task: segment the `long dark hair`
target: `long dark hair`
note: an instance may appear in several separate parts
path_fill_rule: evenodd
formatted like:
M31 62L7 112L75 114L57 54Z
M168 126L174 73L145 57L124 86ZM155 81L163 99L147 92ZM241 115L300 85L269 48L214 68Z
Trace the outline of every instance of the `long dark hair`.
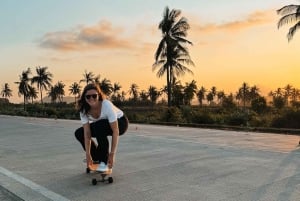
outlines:
M90 105L86 102L85 96L87 91L90 90L96 90L98 94L98 100L101 101L102 101L107 98L106 97L105 95L97 84L93 83L86 85L82 93L80 98L77 103L77 109L81 112L82 112L86 114L88 113L90 109Z

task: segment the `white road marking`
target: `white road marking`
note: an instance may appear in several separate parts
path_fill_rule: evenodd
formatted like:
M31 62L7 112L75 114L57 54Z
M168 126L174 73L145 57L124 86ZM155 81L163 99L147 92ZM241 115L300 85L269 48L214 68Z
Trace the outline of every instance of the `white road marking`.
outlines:
M48 190L48 189L33 182L25 178L10 171L0 166L0 173L7 176L8 177L13 179L37 192L50 199L50 200L57 201L70 201L70 200L52 191Z

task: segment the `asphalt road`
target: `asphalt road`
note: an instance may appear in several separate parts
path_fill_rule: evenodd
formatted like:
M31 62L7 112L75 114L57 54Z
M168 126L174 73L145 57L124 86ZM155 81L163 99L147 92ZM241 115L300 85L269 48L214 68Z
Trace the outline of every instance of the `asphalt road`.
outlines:
M91 179L100 175L85 174L85 165L82 161L85 155L75 138L73 132L80 125L80 121L46 119L4 116L0 116L0 170L1 200L39 200L93 200L116 201L239 201L269 200L294 201L300 201L300 151L298 145L300 136L263 133L241 132L207 129L131 124L127 133L121 137L115 165L113 172L114 183L110 184L100 183L94 187L91 183Z

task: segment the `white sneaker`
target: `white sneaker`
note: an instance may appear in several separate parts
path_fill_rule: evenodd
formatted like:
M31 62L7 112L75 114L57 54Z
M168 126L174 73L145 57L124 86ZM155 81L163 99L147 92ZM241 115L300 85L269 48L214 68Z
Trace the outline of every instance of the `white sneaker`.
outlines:
M108 171L108 166L103 162L101 162L97 168L97 171L104 172Z

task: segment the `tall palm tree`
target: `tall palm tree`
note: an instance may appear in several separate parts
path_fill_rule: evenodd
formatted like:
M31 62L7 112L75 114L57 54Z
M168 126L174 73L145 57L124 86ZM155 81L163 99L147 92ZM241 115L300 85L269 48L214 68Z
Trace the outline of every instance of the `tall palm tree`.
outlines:
M282 17L281 17L277 24L278 28L278 29L284 25L294 23L290 28L288 33L287 36L289 42L293 37L295 33L300 27L300 5L287 5L277 10L277 14L284 16Z
M183 75L187 72L192 73L192 71L187 68L184 64L190 65L194 65L194 64L190 57L186 44L193 44L185 38L187 35L187 31L190 27L188 23L186 18L182 17L178 19L182 11L173 9L171 12L167 6L164 11L163 18L158 27L161 31L163 36L162 40L160 42L155 54L155 62L152 69L154 70L158 68L157 76L162 77L165 73L167 74L168 102L168 106L171 107L171 84L175 76Z
M75 82L70 86L69 90L71 95L74 95L75 99L75 103L76 103L76 99L78 95L79 97L81 90L81 89L80 85L76 82Z
M36 67L36 73L38 74L31 79L31 83L36 83L38 88L40 92L41 103L43 103L43 99L42 94L43 89L48 90L49 87L51 87L51 84L53 75L49 72L47 72L47 68L49 67Z
M86 69L84 75L83 73L84 79L82 79L78 82L80 83L82 82L86 82L86 86L87 85L92 82L94 82L95 78L94 77L95 75L91 72L87 72ZM99 77L100 79L100 76Z
M5 83L3 87L2 86L1 96L5 98L8 98L12 96L12 90L10 88L8 83Z
M29 78L29 74L31 74L31 71L29 67L25 72L24 70L20 76L19 74L19 82L15 82L15 84L18 84L18 94L19 96L23 95L24 99L24 112L26 109L26 101L28 100L29 96L30 85L29 83L31 80L31 78Z

